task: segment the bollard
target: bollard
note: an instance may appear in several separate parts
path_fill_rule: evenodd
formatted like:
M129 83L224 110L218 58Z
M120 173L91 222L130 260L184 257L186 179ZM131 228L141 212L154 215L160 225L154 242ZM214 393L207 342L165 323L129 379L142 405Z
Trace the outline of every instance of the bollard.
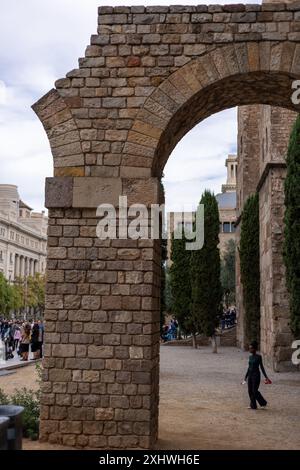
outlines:
M10 405L0 405L0 417L8 417L9 419L7 434L8 446L8 450L22 450L22 416L24 408L20 406Z
M0 417L0 451L4 450L8 450L7 429L8 431L9 421L10 421L8 417Z

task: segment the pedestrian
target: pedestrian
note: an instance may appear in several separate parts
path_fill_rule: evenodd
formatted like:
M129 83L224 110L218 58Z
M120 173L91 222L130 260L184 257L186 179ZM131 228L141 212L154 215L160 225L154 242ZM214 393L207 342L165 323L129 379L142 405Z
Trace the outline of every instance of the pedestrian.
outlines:
M39 345L39 357L42 358L43 356L43 351L44 333L44 327L43 322L39 320L38 322L39 330L39 335L38 339Z
M36 322L33 323L31 334L31 351L33 354L33 358L32 356L31 360L35 360L39 358L40 357L40 353L39 334L39 324Z
M26 323L23 328L21 339L20 351L22 356L21 362L22 361L28 361L29 353L30 339L31 333L31 329L30 324Z
M17 350L18 352L19 344L19 343L21 339L21 331L19 325L16 325L16 327L14 333L13 350L13 351Z
M266 380L266 383L272 383L268 377L264 368L261 355L257 353L258 345L256 341L253 341L249 347L249 352L250 352L248 369L247 370L244 381L241 383L246 384L244 383L248 382L248 392L250 400L250 404L249 409L257 409L257 401L261 407L265 409L267 402L259 391L260 381L260 370L261 370Z

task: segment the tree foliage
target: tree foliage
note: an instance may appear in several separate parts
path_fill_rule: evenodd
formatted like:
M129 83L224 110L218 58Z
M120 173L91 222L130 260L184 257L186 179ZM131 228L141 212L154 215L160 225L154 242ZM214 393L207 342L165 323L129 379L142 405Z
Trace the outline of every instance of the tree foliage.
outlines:
M260 341L260 275L259 242L259 201L258 194L250 196L246 201L242 214L241 223L240 256L241 279L243 291L243 298L245 313L245 334L248 341Z
M223 258L221 262L221 282L223 294L223 298L227 306L231 304L235 303L235 296L236 274L235 264L236 254L236 245L234 240L230 239L226 244L226 250Z
M220 255L218 246L219 242L219 214L217 201L215 197L210 191L206 190L202 195L200 203L204 205L204 246L199 250L191 251L191 285L192 289L191 296L191 310L192 320L198 332L210 337L214 336L216 327L218 324L218 316L220 312L220 308L222 296L222 291L220 279Z
M17 312L23 311L27 307L33 309L35 313L38 312L43 313L45 301L45 277L37 273L34 277L29 276L27 279L23 278L17 278L13 284L11 284L7 281L2 273L0 273L0 314L8 318L12 311Z
M166 265L167 253L167 239L163 238L161 240L161 283L160 290L161 288L160 295L160 327L162 328L164 324L165 320L166 308L166 297L167 279L167 275L166 271L167 269Z
M287 173L285 181L285 198L284 237L284 260L286 268L286 281L289 294L290 320L291 329L296 338L300 338L300 117L298 116L293 128L290 138L287 155Z
M194 328L191 322L190 313L191 288L190 273L190 251L186 250L185 244L187 243L183 232L181 238L173 235L172 240L172 245L171 256L172 264L170 270L170 282L172 301L172 313L175 315L181 329L185 334L193 333Z

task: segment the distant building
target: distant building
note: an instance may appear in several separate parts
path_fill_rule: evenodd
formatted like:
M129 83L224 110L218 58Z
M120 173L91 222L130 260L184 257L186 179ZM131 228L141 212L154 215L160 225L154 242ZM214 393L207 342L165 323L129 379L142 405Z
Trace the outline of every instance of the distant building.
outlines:
M236 186L237 164L237 159L236 155L229 154L225 162L225 165L227 169L227 178L226 183L222 185L222 192L216 195L216 198L218 203L220 224L219 239L220 241L219 246L221 258L223 257L226 250L227 242L231 239L235 240L236 205ZM183 212L168 212L167 217L168 245L168 265L171 265L171 239L173 233L184 225L185 230L191 230L194 218L194 212L186 212L183 220Z
M18 277L24 277L38 273L44 274L46 267L47 227L48 219L44 213L33 212L31 208L20 199L17 186L13 185L0 184L0 270L11 283Z
M222 192L216 195L216 198L218 202L220 222L219 238L220 242L219 246L221 257L223 257L226 247L227 242L231 239L235 240L235 223L237 218L236 213L236 186L237 164L237 155L228 155L225 164L227 171L227 177L226 184L222 184Z

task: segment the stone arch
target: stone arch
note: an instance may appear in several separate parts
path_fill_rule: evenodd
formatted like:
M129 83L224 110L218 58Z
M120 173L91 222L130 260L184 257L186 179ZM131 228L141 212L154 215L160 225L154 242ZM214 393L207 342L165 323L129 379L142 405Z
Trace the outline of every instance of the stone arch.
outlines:
M221 111L229 107L254 104L265 104L287 108L296 111L300 111L300 106L293 104L291 100L292 91L292 81L296 79L299 73L298 56L298 50L292 42L275 43L267 42L244 42L218 47L185 64L166 79L152 92L139 112L130 131L124 148L123 165L126 166L127 159L141 161L141 155L146 164L151 167L152 175L160 177L166 162L171 152L183 136L197 124L214 113Z
M41 413L41 439L76 447L113 448L152 448L158 433L160 245L159 240L99 240L96 235L96 209L100 203L110 203L117 207L119 195L127 195L129 205L136 202L148 205L160 202L160 178L163 167L173 147L188 130L207 116L230 106L255 103L273 104L299 111L299 106L291 106L291 82L300 72L299 3L264 5L214 5L143 7L103 7L99 9L98 34L92 36L84 58L80 59L78 68L56 83L57 90L52 90L34 106L48 134L54 159L54 176L46 186L46 204L49 210L47 273L45 369Z
M55 89L53 89L43 97L36 103L32 107L42 123L48 137L53 157L54 171L54 176L84 176L84 157L79 129L70 109L78 107L78 101L73 97L64 97Z

